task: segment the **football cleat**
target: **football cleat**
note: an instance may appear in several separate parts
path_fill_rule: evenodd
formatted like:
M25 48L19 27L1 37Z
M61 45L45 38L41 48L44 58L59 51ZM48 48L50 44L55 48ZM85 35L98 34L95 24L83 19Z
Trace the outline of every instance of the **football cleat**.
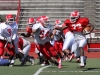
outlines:
M21 66L23 66L27 63L25 62L27 61L23 60L20 65Z
M58 66L59 69L63 67L62 66L60 63Z
M59 59L58 57L58 68L62 68L61 61L60 57Z
M15 60L11 59L13 60L10 60L9 68L10 66L11 68L14 64Z
M72 54L69 59L69 61L70 63L75 56L74 55L74 54Z
M44 61L41 65L41 66L45 66L50 65L49 61Z
M87 57L85 55L84 58L84 64L81 63L80 65L80 69L81 68L85 67L86 63L86 61Z
M66 61L69 60L68 56L64 56L62 60L62 61Z
M80 63L80 58L77 58L76 61L76 63Z
M10 63L9 66L9 67L13 67L14 63Z
M82 64L81 62L80 67L81 68L85 67L85 64Z
M31 58L30 61L32 66L33 64L34 66L34 59Z

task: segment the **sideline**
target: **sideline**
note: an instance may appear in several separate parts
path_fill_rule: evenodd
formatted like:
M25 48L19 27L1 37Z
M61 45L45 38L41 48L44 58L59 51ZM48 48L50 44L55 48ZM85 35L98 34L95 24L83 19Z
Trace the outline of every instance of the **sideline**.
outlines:
M39 69L34 75L39 75L40 72L44 69L51 66L51 65L47 66L46 66Z

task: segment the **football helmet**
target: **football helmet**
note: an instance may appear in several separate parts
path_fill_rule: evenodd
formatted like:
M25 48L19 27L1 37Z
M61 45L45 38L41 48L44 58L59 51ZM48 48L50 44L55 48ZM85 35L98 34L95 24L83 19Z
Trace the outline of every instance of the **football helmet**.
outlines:
M30 28L31 26L32 28L33 24L35 24L35 19L33 18L29 18L28 21L28 23L27 23Z
M76 10L72 12L71 12L70 16L70 20L73 24L74 23L78 20L76 19L79 19L80 15L78 11Z
M8 14L7 16L6 14L6 22L10 25L12 25L14 22L14 18L12 14Z
M48 27L49 23L49 21L50 21L48 16L41 16L41 22L44 27Z
M37 17L36 19L36 23L40 23L41 21L41 17Z
M55 20L55 25L61 25L62 24L61 20Z

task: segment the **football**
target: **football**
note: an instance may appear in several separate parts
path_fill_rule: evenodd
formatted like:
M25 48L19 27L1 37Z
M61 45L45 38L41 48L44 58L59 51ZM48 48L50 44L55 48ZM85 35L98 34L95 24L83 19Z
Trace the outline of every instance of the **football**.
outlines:
M88 26L84 28L83 33L84 34L90 33L91 29L92 30L91 26Z

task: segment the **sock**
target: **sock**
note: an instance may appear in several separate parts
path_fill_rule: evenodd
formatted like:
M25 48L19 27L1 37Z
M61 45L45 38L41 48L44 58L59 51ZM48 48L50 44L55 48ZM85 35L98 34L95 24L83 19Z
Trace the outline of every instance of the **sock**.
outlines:
M81 64L84 64L84 56L80 56Z

